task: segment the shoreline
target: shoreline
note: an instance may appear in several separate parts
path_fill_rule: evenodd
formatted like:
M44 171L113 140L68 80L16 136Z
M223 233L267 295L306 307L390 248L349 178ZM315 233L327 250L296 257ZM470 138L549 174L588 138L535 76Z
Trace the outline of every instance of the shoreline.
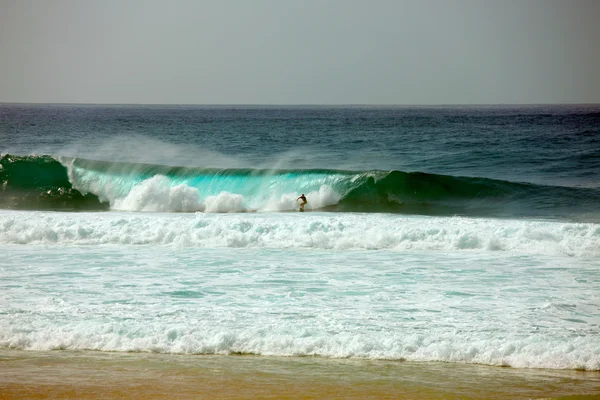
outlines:
M591 399L600 397L600 371L580 371L521 369L464 364L344 359L331 359L312 357L279 357L244 355L181 355L146 353L112 353L88 351L30 351L1 349L0 354L0 399L29 398L179 398L415 398L426 399L563 398Z

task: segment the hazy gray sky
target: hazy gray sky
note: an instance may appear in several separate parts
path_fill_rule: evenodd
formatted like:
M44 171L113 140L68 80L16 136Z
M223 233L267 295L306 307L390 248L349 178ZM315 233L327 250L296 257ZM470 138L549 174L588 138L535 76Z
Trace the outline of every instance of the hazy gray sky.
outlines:
M451 104L600 103L600 1L596 0L289 0L0 0L0 102L15 102L207 104Z

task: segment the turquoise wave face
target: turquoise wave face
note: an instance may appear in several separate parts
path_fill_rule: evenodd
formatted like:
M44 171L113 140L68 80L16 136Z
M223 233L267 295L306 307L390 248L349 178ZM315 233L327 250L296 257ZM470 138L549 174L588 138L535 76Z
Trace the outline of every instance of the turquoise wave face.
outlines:
M383 212L430 215L460 215L506 217L555 217L591 221L599 220L597 206L600 202L600 190L536 185L473 177L457 177L416 172L390 171L351 171L322 169L300 170L234 169L196 168L146 164L119 163L72 158L56 159L50 156L20 156L4 155L0 160L0 180L3 192L1 207L8 208L61 209L71 210L86 209L103 210L109 208L136 211L158 211L179 212L202 211L212 212L279 211L298 209L297 196L305 193L308 199L307 209L338 212Z
M297 208L296 197L303 193L312 194L312 208L320 208L324 205L335 204L351 185L357 174L345 171L319 170L274 170L193 168L143 164L111 163L78 159L62 159L68 171L74 186L85 192L91 192L113 205L123 204L123 199L128 199L129 208L136 202L135 195L141 200L146 200L154 195L158 198L188 197L187 202L195 201L199 204L196 211L203 211L202 201L227 194L243 197L243 207L231 211L267 210L278 211ZM169 208L165 211L183 211Z

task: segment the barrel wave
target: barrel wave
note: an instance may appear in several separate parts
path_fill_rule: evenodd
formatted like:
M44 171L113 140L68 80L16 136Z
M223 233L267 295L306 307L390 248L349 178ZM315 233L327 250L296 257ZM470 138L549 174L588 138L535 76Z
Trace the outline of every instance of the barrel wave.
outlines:
M591 221L598 221L594 206L600 202L600 189L559 186L548 186L497 180L480 177L461 177L415 172L369 170L355 171L324 169L223 169L112 162L44 155L18 156L7 154L0 157L0 181L2 185L1 207L12 209L91 210L116 210L170 212L225 212L290 211L299 208L295 198L304 192L308 200L307 210L338 212L378 212L443 216L450 215L506 217L553 217Z

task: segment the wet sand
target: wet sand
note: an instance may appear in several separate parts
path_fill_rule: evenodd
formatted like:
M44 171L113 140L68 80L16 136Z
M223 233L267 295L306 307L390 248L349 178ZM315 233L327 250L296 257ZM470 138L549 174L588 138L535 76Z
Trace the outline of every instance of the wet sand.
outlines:
M189 399L237 398L288 399L308 398L359 399L389 399L393 398L422 399L533 399L541 398L600 399L600 372L541 370L518 369L446 363L422 363L360 360L337 360L307 357L216 356L56 351L44 352L0 350L0 399L82 398L91 399L129 398L158 399L166 398Z

